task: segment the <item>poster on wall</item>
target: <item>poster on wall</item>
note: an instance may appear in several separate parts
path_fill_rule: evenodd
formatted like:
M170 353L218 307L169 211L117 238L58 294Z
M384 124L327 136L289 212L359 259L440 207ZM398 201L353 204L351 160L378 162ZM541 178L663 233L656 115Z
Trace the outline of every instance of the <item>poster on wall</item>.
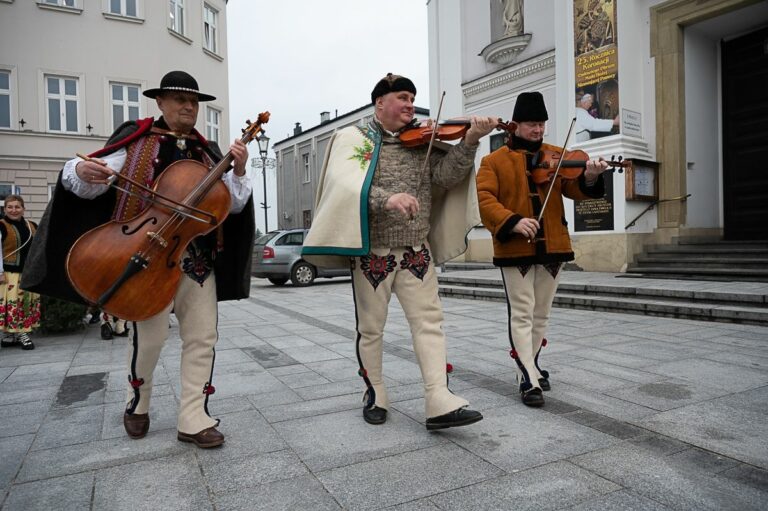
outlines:
M589 199L574 202L574 232L602 231L612 231L614 228L614 206L613 183L613 176L611 172L604 173L605 185L605 193L604 197L597 199Z
M575 93L576 118L575 131L575 142L582 142L619 133L620 114L618 76L618 44L615 0L574 0Z

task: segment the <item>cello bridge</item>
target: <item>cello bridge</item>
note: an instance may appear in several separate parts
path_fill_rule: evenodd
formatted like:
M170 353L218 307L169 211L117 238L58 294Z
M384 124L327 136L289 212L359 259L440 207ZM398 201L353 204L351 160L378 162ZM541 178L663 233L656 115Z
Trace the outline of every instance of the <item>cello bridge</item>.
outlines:
M165 249L168 245L167 241L158 234L155 232L149 231L145 234L153 241L157 241Z

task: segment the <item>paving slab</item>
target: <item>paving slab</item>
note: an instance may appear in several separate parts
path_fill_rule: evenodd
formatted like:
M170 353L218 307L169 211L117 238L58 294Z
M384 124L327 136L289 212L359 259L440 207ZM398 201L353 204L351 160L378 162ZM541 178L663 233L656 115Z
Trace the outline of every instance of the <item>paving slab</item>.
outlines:
M152 460L126 464L97 471L93 500L93 510L132 511L138 509L185 509L204 510L213 509L199 468L193 453L183 453Z
M549 414L540 409L530 409L520 403L516 405L498 408L484 412L484 419L468 428L447 429L441 435L471 452L508 472L530 468L598 449L617 444L619 440L612 436L568 420L560 416ZM536 434L520 434L534 430Z
M441 494L430 498L440 509L460 511L482 509L488 511L526 510L561 509L583 502L596 496L600 496L622 489L618 485L565 461L545 465L524 472L508 475Z
M289 450L283 450L275 452L260 454L214 463L204 463L204 470L208 483L212 491L217 494L231 492L253 487L276 481L295 478L306 475L310 472L295 453Z
M3 505L3 509L18 511L48 510L67 511L79 511L90 508L94 489L95 471L83 473L15 485L10 491L8 496Z
M501 475L501 470L480 458L454 445L446 444L396 455L379 460L350 465L318 473L317 477L325 487L341 504L346 509L352 510L381 508L403 503L413 499L433 495L496 477Z
M317 472L355 463L386 457L405 452L440 444L446 441L437 435L427 435L424 426L394 410L389 411L386 423L381 425L370 425L363 420L360 409L352 411L346 411L275 424L274 427L290 447L313 472Z
M708 450L723 454L764 469L768 469L768 427L766 403L768 403L768 386L727 396L704 403L691 405L652 416L638 422L643 427L681 440Z
M251 487L240 488L228 493L217 493L214 497L216 508L221 511L297 511L301 510L328 511L340 510L341 506L337 502L314 476L308 475L300 477L282 480Z
M679 459L655 456L639 447L627 443L609 448L574 457L570 461L634 492L674 509L721 510L763 510L768 493L709 473L694 463L680 463Z

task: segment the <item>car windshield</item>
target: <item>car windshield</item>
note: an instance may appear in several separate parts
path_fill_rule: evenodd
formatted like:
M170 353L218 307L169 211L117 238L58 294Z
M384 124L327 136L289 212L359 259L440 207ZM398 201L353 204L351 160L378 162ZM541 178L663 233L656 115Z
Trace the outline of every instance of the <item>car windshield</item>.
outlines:
M269 241L280 233L279 231L274 231L265 234L261 236L255 241L255 245L266 245L268 241Z

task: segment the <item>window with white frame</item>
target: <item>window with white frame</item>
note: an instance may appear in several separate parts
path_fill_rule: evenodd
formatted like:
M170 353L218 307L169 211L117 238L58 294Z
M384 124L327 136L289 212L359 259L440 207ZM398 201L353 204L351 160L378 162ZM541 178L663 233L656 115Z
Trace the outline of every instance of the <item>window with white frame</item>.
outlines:
M0 69L0 128L11 128L11 75L10 71Z
M138 0L109 0L109 13L116 15L130 17L138 17L138 8L137 4Z
M79 102L78 78L46 75L45 80L48 120L48 131L74 133L79 132L79 124L78 120Z
M0 212L2 212L2 208L4 208L5 198L9 195L13 194L17 195L21 195L21 188L14 184L5 182L0 182Z
M218 47L218 11L207 4L204 4L204 12L203 16L204 28L204 48L210 52L217 53Z
M170 28L174 31L182 35L185 33L184 18L184 0L169 0L169 4Z
M140 111L139 92L140 86L133 84L120 83L110 82L110 93L112 112L112 125L114 130L124 122L131 121L139 119Z
M307 183L310 182L310 156L308 153L302 155L303 163L303 183Z
M221 111L208 106L206 109L206 137L210 140L218 143L220 140L220 133Z
M44 0L42 3L59 6L68 7L75 7L75 0Z

